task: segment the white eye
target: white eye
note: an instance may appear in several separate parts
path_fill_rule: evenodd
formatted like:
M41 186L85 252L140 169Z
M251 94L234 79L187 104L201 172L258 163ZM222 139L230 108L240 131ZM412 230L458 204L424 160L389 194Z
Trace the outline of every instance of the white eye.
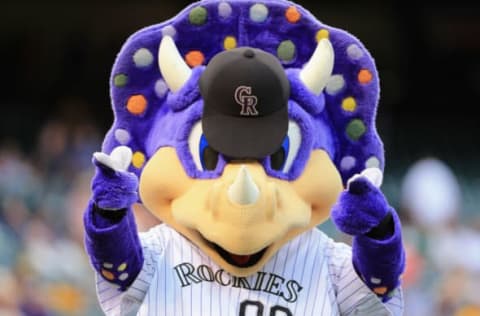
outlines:
M297 123L291 120L290 119L288 129L288 133L283 142L281 148L276 152L270 156L270 164L272 169L281 171L284 173L288 173L290 169L294 162L300 148L302 138L301 135L301 130Z
M218 153L209 146L207 141L203 134L202 126L200 121L195 123L190 133L188 140L189 149L192 156L194 162L198 170L203 171L210 171L215 170L218 162Z

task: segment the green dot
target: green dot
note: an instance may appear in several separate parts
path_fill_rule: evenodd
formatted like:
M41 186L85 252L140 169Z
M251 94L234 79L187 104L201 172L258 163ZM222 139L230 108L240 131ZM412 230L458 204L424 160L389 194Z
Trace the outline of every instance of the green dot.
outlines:
M281 42L277 49L277 55L282 61L287 62L291 61L294 58L296 49L295 44L290 40L286 40Z
M346 131L349 138L353 140L357 140L365 133L366 129L365 124L359 119L353 119L347 126Z
M114 85L117 87L123 87L127 84L128 80L128 76L124 74L119 74L114 77Z
M207 11L204 7L200 6L199 6L192 9L189 14L189 20L191 24L197 25L201 25L205 23L207 16Z

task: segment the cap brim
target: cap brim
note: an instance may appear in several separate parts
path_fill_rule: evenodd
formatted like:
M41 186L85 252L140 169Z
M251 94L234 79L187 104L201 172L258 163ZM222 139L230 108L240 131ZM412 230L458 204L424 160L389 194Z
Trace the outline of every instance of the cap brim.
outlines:
M246 159L251 158L256 159L260 159L272 154L279 149L288 131L288 111L286 106L279 110L264 117L236 117L217 113L203 116L202 121L202 126L203 132L210 146L215 150L228 157L239 159Z

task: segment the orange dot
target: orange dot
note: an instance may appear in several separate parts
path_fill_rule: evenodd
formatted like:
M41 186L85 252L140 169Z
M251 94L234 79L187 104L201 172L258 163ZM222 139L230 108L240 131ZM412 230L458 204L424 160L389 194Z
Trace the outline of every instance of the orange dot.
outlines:
M127 104L127 108L129 112L135 115L139 115L143 113L146 109L147 105L147 101L143 95L133 95L128 99Z
M375 289L374 287L374 292L379 295L384 295L387 291L387 287L376 287Z
M101 273L106 279L111 281L114 280L115 277L114 274L106 270L102 269L101 272Z
M291 23L294 23L298 22L301 16L300 11L299 13L297 9L295 6L291 6L286 10L285 15L286 19Z
M372 74L369 70L365 69L362 69L358 74L358 81L363 84L367 84L368 83L373 79L373 75Z
M185 57L186 62L190 67L194 67L203 64L205 58L202 52L197 50L193 50L193 51L188 52Z

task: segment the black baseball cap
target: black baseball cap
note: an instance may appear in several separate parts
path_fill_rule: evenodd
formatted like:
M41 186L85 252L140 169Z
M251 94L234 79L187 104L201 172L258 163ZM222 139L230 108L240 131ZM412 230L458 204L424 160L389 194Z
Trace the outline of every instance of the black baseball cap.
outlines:
M204 103L202 122L203 132L210 146L215 150L228 157L240 159L260 159L272 154L279 149L288 131L288 101L290 93L290 85L283 68L276 57L262 50L249 47L241 47L222 52L213 57L202 74L199 82L200 90Z

